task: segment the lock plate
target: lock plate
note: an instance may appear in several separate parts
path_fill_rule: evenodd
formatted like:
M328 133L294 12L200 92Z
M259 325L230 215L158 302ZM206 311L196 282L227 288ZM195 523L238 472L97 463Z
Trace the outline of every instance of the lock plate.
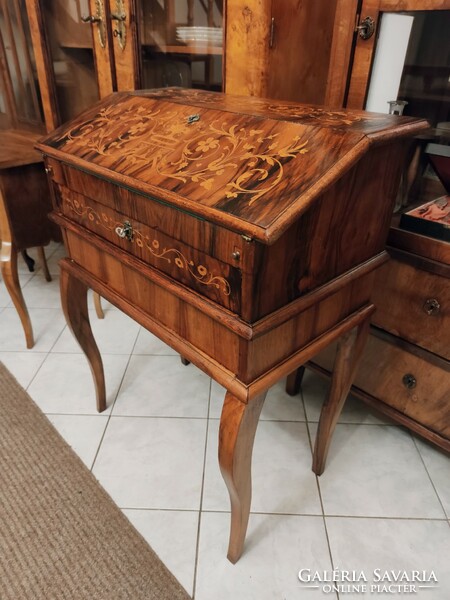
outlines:
M369 39L374 34L375 30L375 20L371 17L366 17L355 27L358 32L359 37L365 40Z
M113 36L117 39L119 47L123 51L126 45L126 15L125 11L124 0L116 0L116 10L111 15L111 19L115 24L113 31Z

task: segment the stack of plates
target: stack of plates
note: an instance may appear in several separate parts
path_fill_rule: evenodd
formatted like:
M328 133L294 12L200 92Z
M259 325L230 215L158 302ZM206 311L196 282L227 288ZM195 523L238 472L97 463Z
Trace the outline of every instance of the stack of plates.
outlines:
M183 27L179 26L176 30L177 37L177 41L187 44L203 45L218 46L222 46L223 34L223 29L218 27L206 27L199 26Z

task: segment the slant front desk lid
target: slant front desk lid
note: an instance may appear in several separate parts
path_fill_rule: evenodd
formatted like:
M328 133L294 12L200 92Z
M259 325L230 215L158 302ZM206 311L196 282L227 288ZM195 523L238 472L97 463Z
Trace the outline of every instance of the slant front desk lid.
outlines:
M269 244L273 243L322 192L335 182L376 143L386 143L395 138L413 135L427 126L425 121L405 117L344 110L331 111L325 108L199 91L173 88L113 94L58 129L39 143L37 147L46 154L90 173Z

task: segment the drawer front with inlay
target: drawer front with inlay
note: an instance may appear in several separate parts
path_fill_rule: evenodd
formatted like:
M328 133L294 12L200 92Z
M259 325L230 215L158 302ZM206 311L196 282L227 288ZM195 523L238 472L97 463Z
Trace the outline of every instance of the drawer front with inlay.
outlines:
M52 174L53 185L57 199L66 188L80 195L87 199L91 199L104 207L127 215L128 219L137 221L155 230L162 231L169 237L198 250L220 261L239 268L242 272L253 273L253 256L254 244L247 243L242 235L164 203L156 198L150 197L111 182L47 157L46 162Z
M59 208L64 216L105 240L138 258L181 283L234 312L239 312L241 299L241 273L239 269L224 263L183 243L168 236L160 230L154 229L135 220L124 214L59 185Z
M373 301L377 308L373 321L375 325L395 335L399 336L436 354L450 360L450 279L414 267L408 264L396 260L392 260L380 269L379 275L373 294Z

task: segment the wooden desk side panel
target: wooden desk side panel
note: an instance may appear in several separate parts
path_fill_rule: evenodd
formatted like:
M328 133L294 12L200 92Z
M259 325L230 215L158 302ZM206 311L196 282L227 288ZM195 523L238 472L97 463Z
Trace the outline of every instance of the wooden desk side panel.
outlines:
M346 285L333 294L262 335L255 338L249 346L245 367L241 363L241 379L247 383L257 378L296 352L298 349L316 339L349 316L370 303L370 299L375 276L375 272L372 272Z
M374 147L364 158L332 187L272 246L265 247L259 244L256 262L259 266L256 273L252 295L256 299L253 316L253 320L263 317L283 305L331 280L382 251L385 245L402 167L402 158L409 142L395 143Z

